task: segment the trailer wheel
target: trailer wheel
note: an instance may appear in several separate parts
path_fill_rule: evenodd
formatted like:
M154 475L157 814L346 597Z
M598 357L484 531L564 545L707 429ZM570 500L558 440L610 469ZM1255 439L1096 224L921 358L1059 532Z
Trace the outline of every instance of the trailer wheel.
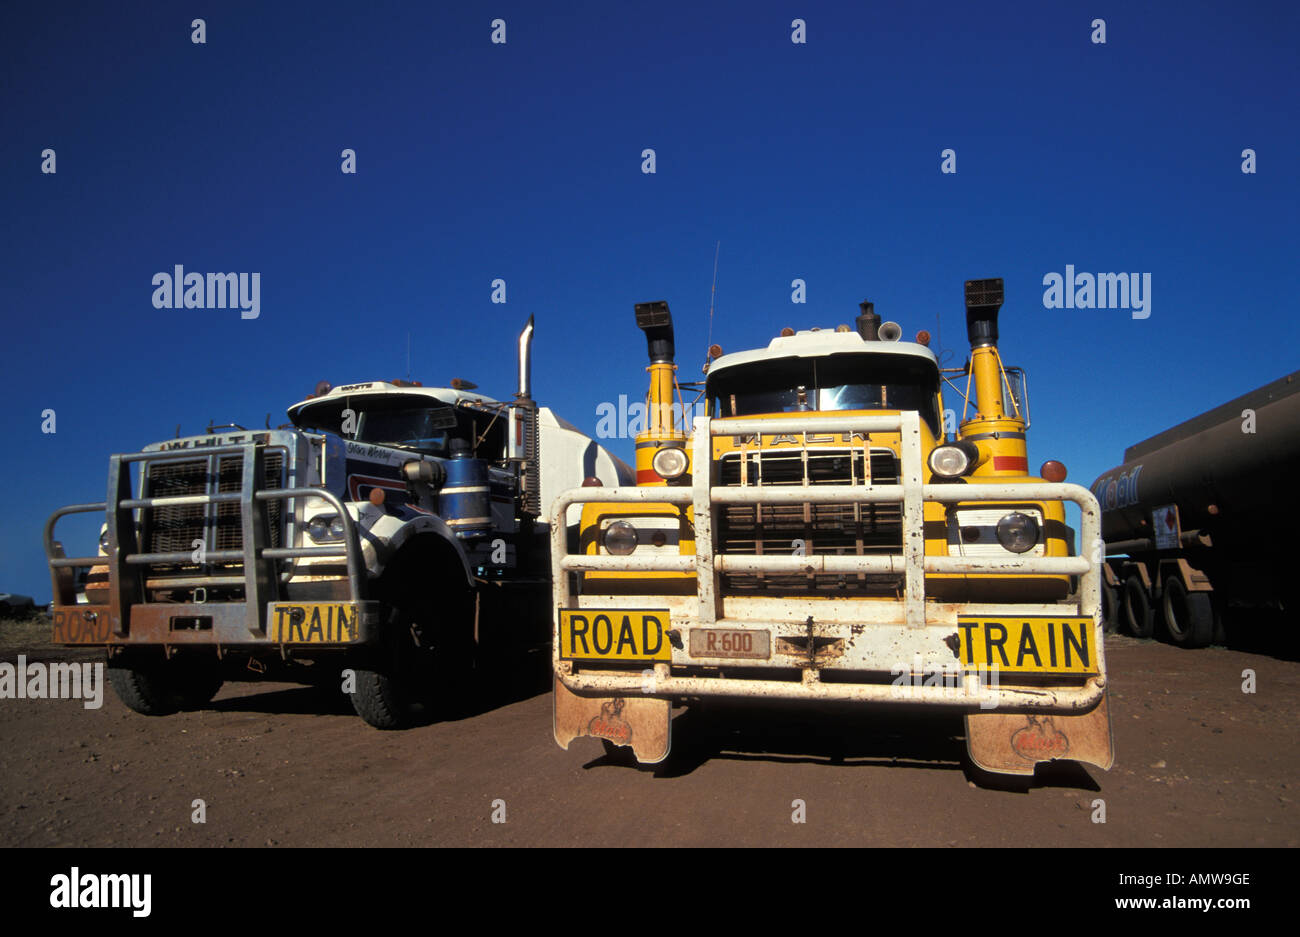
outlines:
M109 659L107 668L109 681L118 697L131 709L143 715L162 716L200 708L210 701L224 684L217 662L183 658L168 660L159 655L131 650Z
M1101 611L1104 633L1109 634L1115 633L1119 630L1120 622L1120 596L1118 587L1103 582L1101 586Z
M1144 638L1152 637L1154 630L1154 613L1149 595L1139 576L1135 573L1129 575L1124 582L1121 609L1121 618L1125 631L1133 637Z
M1200 648L1210 645L1214 636L1214 611L1210 594L1203 592L1189 592L1180 578L1172 577L1166 580L1162 600L1163 621L1172 643L1183 648Z

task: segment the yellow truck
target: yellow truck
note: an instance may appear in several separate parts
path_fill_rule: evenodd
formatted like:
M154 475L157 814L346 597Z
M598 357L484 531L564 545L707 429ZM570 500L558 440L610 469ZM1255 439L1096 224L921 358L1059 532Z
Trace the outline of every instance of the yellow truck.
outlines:
M669 755L672 707L713 698L757 698L815 719L817 703L944 708L965 714L969 754L978 769L1001 774L1032 774L1036 763L1064 758L1109 769L1113 761L1100 617L1100 510L1089 489L1064 482L1065 466L1052 460L1031 476L1027 458L1028 404L1023 370L1004 366L998 348L997 315L1003 300L1002 279L967 281L965 291L970 357L963 368L943 372L922 331L912 343L864 301L853 327L784 331L765 348L727 354L710 347L701 417L674 420L680 401L671 316L666 302L637 304L636 321L647 337L650 381L644 430L636 436L636 487L604 487L596 477L556 499L552 519L554 735L562 749L579 736L599 737L610 751L628 747L640 763L657 763ZM946 420L941 387L945 380L964 400L960 419ZM1079 505L1083 550L1076 552L1064 502ZM581 511L577 536L566 535L566 520Z

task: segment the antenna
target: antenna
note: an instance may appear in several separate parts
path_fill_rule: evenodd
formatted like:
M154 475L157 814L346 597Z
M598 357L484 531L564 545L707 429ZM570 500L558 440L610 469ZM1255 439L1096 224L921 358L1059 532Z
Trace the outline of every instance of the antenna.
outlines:
M408 330L407 357L406 380L409 381L411 377L410 363L411 355L411 334Z
M711 341L715 299L718 262L720 250L720 239L715 246L715 260L711 290L709 314L708 335L706 343L706 362L705 369L707 372L708 358L708 349L712 347L712 341Z

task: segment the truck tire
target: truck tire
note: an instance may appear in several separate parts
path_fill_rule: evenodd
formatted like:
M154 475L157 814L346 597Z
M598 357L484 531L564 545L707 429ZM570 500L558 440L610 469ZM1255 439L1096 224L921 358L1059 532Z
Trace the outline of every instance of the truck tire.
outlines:
M431 669L427 667L427 652L416 645L410 634L412 619L410 614L399 611L394 617L381 642L354 667L355 687L351 697L354 710L370 726L383 730L401 729L416 724L427 709L430 701L427 690L431 682Z
M131 709L143 715L162 716L200 708L210 701L224 684L216 662L180 658L168 660L156 655L128 652L113 657L108 663L109 681L118 697Z
M1120 595L1118 587L1104 582L1101 586L1101 613L1104 633L1109 634L1118 632L1120 625Z
M354 710L369 725L375 728L387 730L403 728L409 723L412 713L400 694L397 681L388 673L382 670L355 668L356 685L351 697Z
M1134 572L1126 578L1123 586L1120 616L1125 631L1133 637L1146 639L1153 637L1154 627L1154 614L1150 597L1139 576Z
M474 595L464 586L451 582L429 589L436 602L396 610L381 644L355 667L356 685L352 697L353 709L372 727L388 730L406 728L427 720L434 710L453 711L464 704L474 666Z
M1214 610L1210 594L1205 592L1189 592L1179 577L1171 577L1166 580L1162 600L1163 621L1171 642L1179 647L1191 649L1207 647L1212 641L1215 633Z

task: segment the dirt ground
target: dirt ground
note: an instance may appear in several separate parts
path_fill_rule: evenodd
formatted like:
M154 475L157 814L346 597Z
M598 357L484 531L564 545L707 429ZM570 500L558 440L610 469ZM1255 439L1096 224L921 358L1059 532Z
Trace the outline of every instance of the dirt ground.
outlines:
M580 739L565 753L552 740L547 661L538 655L525 682L484 694L460 717L401 732L379 732L362 724L341 692L283 684L227 684L206 710L162 718L137 716L106 689L103 708L88 711L76 700L0 700L0 843L7 846L529 846L790 846L1298 846L1300 835L1295 801L1300 780L1300 666L1292 653L1216 648L1187 652L1157 642L1111 637L1107 648L1117 763L1109 773L1065 763L1042 767L1027 791L976 786L965 769L961 717L879 710L853 713L800 708L678 710L673 725L674 751L668 762L649 771L613 763L594 739ZM1245 670L1255 673L1255 693L1242 692ZM205 823L193 822L196 799L204 801ZM0 660L15 660L13 643L0 648ZM792 822L802 800L805 823Z

